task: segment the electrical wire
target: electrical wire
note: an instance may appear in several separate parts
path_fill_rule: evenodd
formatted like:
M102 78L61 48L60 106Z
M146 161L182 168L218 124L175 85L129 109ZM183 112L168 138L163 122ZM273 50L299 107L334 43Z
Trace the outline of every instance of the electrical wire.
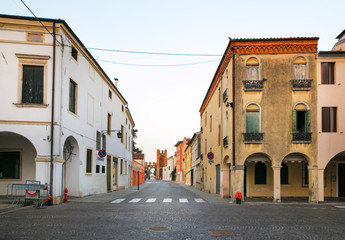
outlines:
M46 30L54 39L54 36L48 29L40 20L34 13L26 4L23 0L20 0L23 4L31 13L39 22ZM62 45L59 41L55 38L56 41L61 45Z
M96 59L98 61L108 63L122 65L132 66L147 67L173 67L182 66L195 65L208 63L218 61L220 61L220 59L207 61L201 62L187 63L183 64L179 64L161 65L153 65L137 64L123 63L110 61L106 60Z

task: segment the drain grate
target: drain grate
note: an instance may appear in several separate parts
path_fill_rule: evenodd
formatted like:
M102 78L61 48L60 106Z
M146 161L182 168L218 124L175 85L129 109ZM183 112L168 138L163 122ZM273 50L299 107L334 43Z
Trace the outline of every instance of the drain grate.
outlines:
M233 231L229 230L209 230L210 235L213 236L217 237L221 237L236 236L236 235Z
M149 228L150 230L160 232L167 231L170 229L168 227L154 226L156 227L151 227Z

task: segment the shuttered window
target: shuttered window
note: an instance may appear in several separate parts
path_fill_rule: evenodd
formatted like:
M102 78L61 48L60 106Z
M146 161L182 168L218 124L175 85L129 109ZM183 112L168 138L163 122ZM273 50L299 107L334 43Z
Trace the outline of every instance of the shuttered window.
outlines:
M302 110L298 110L294 109L292 115L292 132L295 133L303 133L305 132L310 133L311 131L311 124L310 126L311 119L310 110L305 110L307 111Z
M257 162L255 166L255 184L265 184L267 183L266 178L267 180L267 173L266 164L261 162Z
M73 113L76 113L76 97L77 85L74 81L70 80L70 84L69 99L69 111Z
M246 80L259 80L259 62L256 58L252 57L247 60L245 70Z
M337 107L322 107L322 132L336 132L337 130L337 120L336 122L337 114Z
M22 95L22 103L39 104L43 104L43 81L44 67L42 66L34 66L24 65L23 68L23 74Z
M307 67L306 69L307 64L306 59L303 57L298 57L294 60L293 65L293 74L294 74L293 78L297 80L306 79L306 73Z
M259 112L257 111L247 111L246 114L246 133L259 133Z
M87 149L86 164L86 173L92 173L92 151L91 149Z
M321 63L321 83L324 84L334 84L334 62L324 62L326 63Z
M101 133L98 131L96 131L96 150L100 150L101 146Z

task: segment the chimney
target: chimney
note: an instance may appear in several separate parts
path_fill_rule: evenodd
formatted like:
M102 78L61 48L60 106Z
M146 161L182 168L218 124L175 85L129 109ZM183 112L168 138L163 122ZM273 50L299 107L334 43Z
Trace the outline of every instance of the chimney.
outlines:
M118 78L114 78L115 86L117 89L118 87Z

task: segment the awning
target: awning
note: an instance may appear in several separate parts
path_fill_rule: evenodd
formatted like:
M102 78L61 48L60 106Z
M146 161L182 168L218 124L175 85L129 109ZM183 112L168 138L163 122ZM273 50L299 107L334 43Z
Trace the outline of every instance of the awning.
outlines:
M185 178L186 176L189 172L193 170L192 168L185 173Z

